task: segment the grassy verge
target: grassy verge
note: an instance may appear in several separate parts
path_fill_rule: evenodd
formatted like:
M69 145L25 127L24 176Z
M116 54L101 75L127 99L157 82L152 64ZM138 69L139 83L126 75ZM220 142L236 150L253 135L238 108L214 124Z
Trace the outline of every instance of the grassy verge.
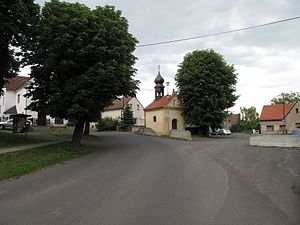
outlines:
M15 177L32 172L50 165L53 165L59 163L93 152L93 148L86 146L82 146L78 148L73 147L70 143L62 143L27 150L10 153L2 154L0 156L0 180L2 180Z
M49 141L49 139L45 138L31 136L29 133L26 137L24 134L16 134L9 132L1 131L0 134L0 148L5 148L23 145L25 145L39 143L47 141Z

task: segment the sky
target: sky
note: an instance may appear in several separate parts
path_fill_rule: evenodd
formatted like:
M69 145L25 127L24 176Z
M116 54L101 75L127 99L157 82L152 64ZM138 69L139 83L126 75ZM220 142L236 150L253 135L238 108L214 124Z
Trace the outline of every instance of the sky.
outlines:
M228 64L234 64L237 74L236 94L240 96L235 105L229 110L237 113L241 107L248 107L255 106L260 114L263 105L270 104L271 99L283 92L300 91L300 19L293 21L240 32L170 44L137 48L134 53L138 59L135 65L137 71L136 78L141 82L137 97L144 107L151 103L154 99L154 81L160 64L161 75L170 83L169 94L173 89L177 89L174 79L179 65L186 54L195 50L212 49L222 55ZM68 2L79 2L93 8L97 6L112 5L122 11L122 15L127 18L129 25L129 32L137 38L140 45L150 43L203 35L251 26L270 22L300 15L300 0L237 0L233 1L223 0L208 1L204 0L187 0L183 1L175 0L140 0L136 1L130 0L68 0ZM45 0L36 0L38 4L43 4Z

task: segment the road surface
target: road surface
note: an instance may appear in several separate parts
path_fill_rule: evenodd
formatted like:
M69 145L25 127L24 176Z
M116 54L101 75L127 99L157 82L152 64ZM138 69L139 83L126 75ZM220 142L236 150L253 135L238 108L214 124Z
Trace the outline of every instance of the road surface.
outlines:
M27 175L15 180L0 182L0 225L120 225L265 225L293 225L300 224L300 194L299 190L300 152L296 150L252 147L248 146L249 137L238 136L203 138L191 142L174 140L165 138L150 137L124 133L114 132L110 133L97 133L100 140L96 139L98 147L96 152L62 165L58 165Z

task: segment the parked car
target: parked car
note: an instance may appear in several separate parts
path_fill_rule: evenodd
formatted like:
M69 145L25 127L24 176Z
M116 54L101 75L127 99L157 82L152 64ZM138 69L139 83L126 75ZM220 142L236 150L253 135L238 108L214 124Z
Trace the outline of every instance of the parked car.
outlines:
M0 122L0 130L11 129L13 129L13 119L9 119L9 120L2 122ZM28 129L29 131L30 129L31 128L33 124L30 120L26 120L26 126Z
M231 131L228 129L221 129L221 131L220 131L222 135L231 135Z
M2 122L0 122L0 128L1 130L8 129L12 129L13 127L13 119L9 119L9 120Z

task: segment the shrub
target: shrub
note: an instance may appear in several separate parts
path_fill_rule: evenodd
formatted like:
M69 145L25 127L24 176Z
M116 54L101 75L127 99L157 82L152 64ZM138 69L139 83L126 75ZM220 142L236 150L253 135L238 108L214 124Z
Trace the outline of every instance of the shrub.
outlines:
M117 126L119 125L119 121L116 119L114 119L110 117L104 117L106 118L101 118L98 122L96 126L98 131L115 131Z

